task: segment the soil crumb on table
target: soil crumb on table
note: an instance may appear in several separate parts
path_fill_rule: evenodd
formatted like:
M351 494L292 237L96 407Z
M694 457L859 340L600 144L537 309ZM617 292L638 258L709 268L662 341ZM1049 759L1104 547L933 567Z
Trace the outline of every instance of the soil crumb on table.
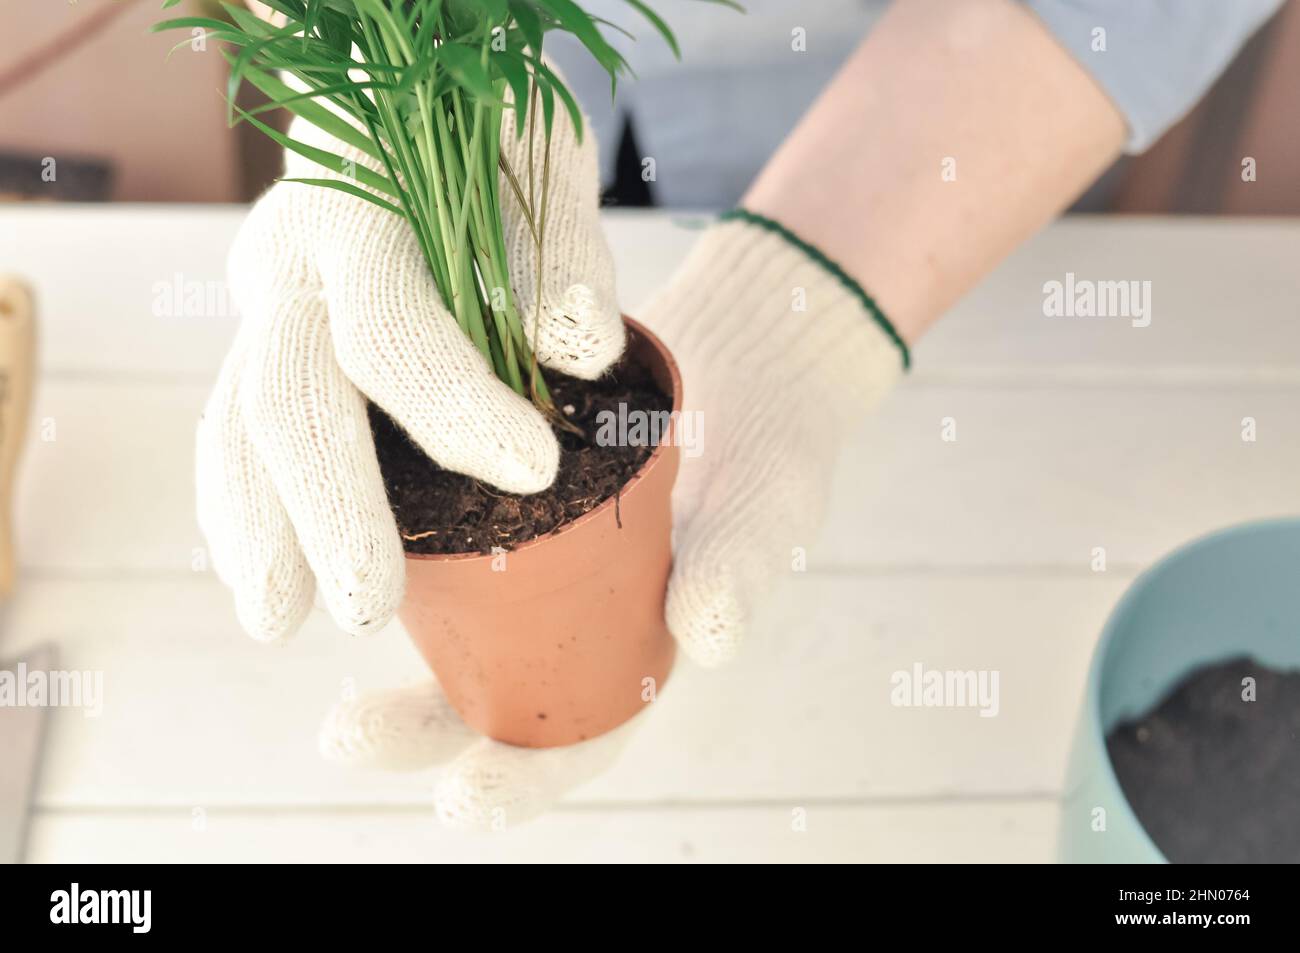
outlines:
M1123 792L1149 835L1169 860L1176 863L1300 863L1300 672L1281 672L1249 658L1242 657L1194 670L1150 713L1116 727L1107 738L1108 751ZM1246 700L1250 690L1244 679L1253 679L1254 701Z
M624 420L632 410L655 414L671 410L671 401L644 367L625 359L598 381L584 381L549 372L546 378L555 404L568 420L583 431L583 437L555 427L561 450L558 477L551 487L540 493L525 496L503 492L469 477L442 469L425 455L384 411L371 404L368 411L386 491L408 554L491 553L496 546L508 551L521 543L549 533L589 511L619 492L652 454L653 444L598 446L596 439L604 410Z

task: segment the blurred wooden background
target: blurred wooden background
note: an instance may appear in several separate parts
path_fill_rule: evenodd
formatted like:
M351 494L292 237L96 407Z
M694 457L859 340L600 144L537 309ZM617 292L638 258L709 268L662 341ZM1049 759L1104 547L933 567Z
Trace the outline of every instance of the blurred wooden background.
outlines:
M1198 107L1142 156L1120 163L1108 208L1122 212L1258 215L1300 215L1300 5L1291 0L1252 39ZM1242 181L1242 161L1255 158L1256 181Z
M0 56L0 198L169 202L243 202L257 196L279 173L279 151L251 128L226 128L224 99L225 65L215 43L200 51L186 47L166 57L182 34L148 35L149 26L163 17L160 0L80 0L74 4L43 0L5 0L0 7L0 35L7 39ZM1204 101L1145 155L1120 161L1078 207L1089 211L1300 215L1300 11L1293 0L1253 38ZM172 12L222 14L214 0L186 0ZM59 178L51 184L40 177L46 156L59 160ZM1242 159L1255 159L1257 181L1242 181Z
M227 129L225 99L226 66L216 42L198 50L186 46L167 56L185 34L151 35L149 26L171 15L222 15L216 0L188 0L165 14L161 0L80 0L70 3L47 0L3 0L0 11L0 139L0 196L33 200L105 200L125 202L236 202L251 199L276 177L280 160L277 148L250 128ZM56 159L56 178L51 183L42 176L47 157Z

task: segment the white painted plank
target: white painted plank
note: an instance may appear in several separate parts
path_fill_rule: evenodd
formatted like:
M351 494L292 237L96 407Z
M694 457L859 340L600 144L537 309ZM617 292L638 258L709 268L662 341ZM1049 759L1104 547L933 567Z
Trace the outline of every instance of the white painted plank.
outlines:
M1300 225L1208 222L1061 223L1027 246L941 325L918 352L919 372L861 432L848 450L830 506L836 517L810 558L817 575L798 579L763 617L748 653L728 672L682 671L618 768L577 794L578 805L642 804L671 843L651 806L667 800L786 802L826 799L1055 792L1090 647L1128 572L1190 537L1231 521L1295 511L1300 429L1292 408L1300 339L1294 269ZM187 574L199 538L192 515L191 447L194 422L234 322L154 315L153 283L173 279L220 284L223 255L242 210L0 209L0 268L35 273L44 296L44 379L19 504L19 549L29 573L0 633L2 653L53 638L71 667L103 670L109 701L100 720L56 712L40 803L55 810L168 804L187 827L190 809L239 805L425 805L431 776L346 775L316 762L312 741L318 718L348 678L364 690L420 677L419 660L395 629L363 645L342 638L319 616L293 647L262 650L238 636L227 598L209 578ZM1152 327L1041 317L1041 283L1071 270L1086 278L1152 280L1155 306ZM998 669L1003 712L989 720L968 711L899 709L888 704L889 675L918 661L928 667ZM610 217L626 301L645 297L685 250L692 233L658 215ZM90 852L156 829L130 827L140 816L52 814L39 823L65 845L96 831ZM229 831L230 858L253 848L296 815ZM628 814L601 807L608 826L585 824L596 856ZM766 843L743 823L717 853ZM1092 546L1106 546L1111 575L1087 575ZM1258 420L1258 442L1240 441L1241 417ZM362 831L349 836L381 855L391 848ZM939 440L942 417L956 418L958 441ZM536 857L556 843L537 834ZM398 822L388 842L410 835Z
M1060 381L1064 376L1106 380L1118 377L1144 382L1166 379L1300 379L1300 221L1278 219L1078 217L1062 220L1027 242L952 310L918 346L915 368L918 376ZM1151 325L1139 328L1124 318L1044 317L1044 282L1065 280L1067 271L1089 281L1150 281Z
M161 290L178 284L213 293L215 302L225 297L225 255L246 209L202 206L9 206L0 208L0 271L23 275L37 290L41 368L48 374L129 374L205 380L214 376L238 321L227 308L186 316L183 300L177 309Z
M842 567L905 566L1059 566L1088 571L1094 547L1104 547L1109 565L1144 566L1192 538L1236 522L1297 513L1300 501L1295 475L1300 469L1300 396L1295 391L1237 387L1029 387L975 388L919 385L898 391L847 445L829 507L834 516L824 536L818 564ZM1243 441L1243 418L1255 418L1256 440ZM945 417L955 422L956 441L942 440Z
M1293 412L1300 395L1288 389L1081 387L1066 389L905 384L847 446L829 507L833 517L820 545L809 548L815 569L1044 565L1088 569L1092 547L1103 546L1113 564L1142 565L1196 535L1231 522L1297 511L1300 500L1293 475L1300 471L1300 416ZM201 539L193 515L192 445L206 386L53 380L38 392L35 431L19 486L19 555L26 566L57 570L186 570ZM1251 444L1241 440L1241 419L1256 417L1259 438ZM957 441L941 441L941 420L950 416L956 420ZM51 427L55 440L40 439Z
M1290 221L1074 217L1054 224L1015 253L925 338L917 352L916 377L984 379L1082 377L1300 379L1300 282L1294 263L1300 259L1300 223ZM213 376L234 324L221 314L186 317L155 313L156 286L175 284L222 292L226 251L246 210L240 207L74 207L0 208L0 269L26 274L37 284L43 303L45 369L62 373L177 375L203 380ZM615 209L604 216L617 263L621 298L632 314L672 274L707 218ZM1153 310L1150 328L1134 328L1124 319L1045 318L1042 311L1044 281L1063 280L1068 271L1082 279L1151 281Z
M577 793L578 803L748 800L752 801L1044 794L1058 791L1090 652L1105 616L1128 580L1112 573L1094 576L907 573L870 578L801 576L779 590L739 659L728 669L707 673L684 663L612 772ZM167 805L179 809L241 805L427 804L433 773L400 775L342 770L318 761L314 741L320 718L348 684L363 692L424 679L426 670L396 626L366 641L339 635L321 613L293 643L279 649L256 645L238 632L228 598L211 577L177 574L172 579L124 578L94 582L30 578L10 608L0 652L9 656L47 638L58 642L65 669L103 672L104 701L99 718L71 709L54 710L37 803L46 808ZM976 708L896 708L891 676L919 664L928 668L998 672L998 714L981 718Z
M78 382L56 379L45 382L36 393L32 425L20 472L15 516L18 554L22 565L62 570L187 570L202 539L194 516L193 437L208 389L203 384L142 384L103 380Z
M913 377L923 380L1059 380L1063 375L1084 379L1184 380L1189 379L1300 380L1300 279L1295 263L1300 259L1300 223L1291 221L1075 216L1056 222L1016 251L936 325L916 349ZM616 257L622 298L636 310L672 271L707 218L626 211L605 216ZM1150 281L1151 324L1140 329L1124 318L1047 318L1043 312L1045 281L1064 281L1068 271L1088 281Z
M1040 799L999 802L960 802L908 805L808 805L802 808L806 830L792 830L792 805L563 810L514 830L487 835L467 835L446 831L426 812L224 812L70 813L38 813L32 827L28 860L45 863L157 862L166 863L290 862L315 863L361 863L548 862L552 863L877 862L987 862L1040 863L1052 860L1057 808L1054 801Z

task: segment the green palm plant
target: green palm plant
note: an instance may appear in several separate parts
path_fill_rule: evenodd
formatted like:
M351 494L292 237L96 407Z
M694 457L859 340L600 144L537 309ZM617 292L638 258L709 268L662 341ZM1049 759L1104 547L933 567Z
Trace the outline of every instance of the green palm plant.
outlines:
M546 33L558 30L573 34L610 76L611 90L629 66L600 28L613 27L572 0L263 0L285 20L276 26L233 4L223 4L230 20L198 16L175 18L155 25L154 30L203 29L211 39L228 44L230 122L248 122L282 145L345 177L290 180L350 193L404 218L414 231L445 305L501 379L556 418L548 390L530 348L507 269L501 210L503 201L518 202L537 248L540 277L550 173L549 147L539 151L540 189L533 190L539 169L512 169L499 147L505 110L512 110L515 136L532 135L540 114L547 146L557 106L566 110L581 138L582 117L573 95L541 57ZM371 159L375 168L290 138L257 115L281 106ZM624 0L660 34L676 54L678 43L665 21L642 0ZM268 104L248 112L235 105L236 92L245 80L265 94ZM296 77L300 90L281 80L281 72ZM701 0L735 7L734 0ZM501 195L500 179L507 183L509 195ZM164 0L165 9L181 0Z

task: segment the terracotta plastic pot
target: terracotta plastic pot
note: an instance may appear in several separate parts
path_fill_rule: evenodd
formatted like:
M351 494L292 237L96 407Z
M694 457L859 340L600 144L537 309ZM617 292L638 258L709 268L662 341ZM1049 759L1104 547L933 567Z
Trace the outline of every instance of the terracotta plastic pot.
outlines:
M407 555L407 591L398 616L467 725L497 740L520 746L545 747L570 744L599 735L627 721L652 701L671 670L676 647L664 620L664 600L671 563L671 492L680 460L670 428L647 461L617 496L549 535L532 540L502 555ZM638 323L628 319L630 357L647 366L680 412L682 383L675 362L662 343Z

